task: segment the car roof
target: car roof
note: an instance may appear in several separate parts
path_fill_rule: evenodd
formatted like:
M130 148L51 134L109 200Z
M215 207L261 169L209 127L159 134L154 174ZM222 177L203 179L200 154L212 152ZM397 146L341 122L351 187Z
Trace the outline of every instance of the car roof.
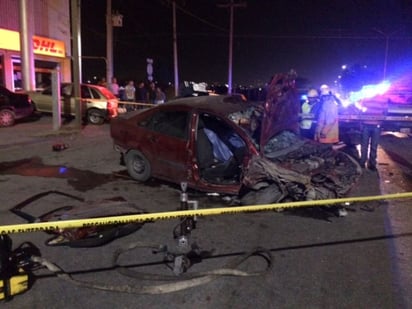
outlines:
M98 85L86 83L82 83L79 85L84 86L86 86L94 88L99 88L97 89L106 88ZM63 86L68 85L73 85L73 83L69 82L64 82L60 84Z
M79 85L86 87L92 88L97 90L107 98L110 99L114 99L116 98L112 92L108 89L105 87L98 85L86 83L82 83ZM71 86L74 84L69 82L60 83L62 87L69 85Z

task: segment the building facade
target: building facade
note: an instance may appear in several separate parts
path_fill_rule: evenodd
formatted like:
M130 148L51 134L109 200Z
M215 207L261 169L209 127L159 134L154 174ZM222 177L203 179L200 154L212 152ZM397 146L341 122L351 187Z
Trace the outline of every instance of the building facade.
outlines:
M70 15L70 1L66 0L0 0L0 84L13 91L22 89L22 79L20 37L21 33L20 24L20 6L21 1L26 1L27 9L27 28L32 39L30 51L32 54L34 70L34 74L33 78L37 89L40 89L50 85L52 72L58 68L60 71L60 77L62 81L71 81L71 38Z

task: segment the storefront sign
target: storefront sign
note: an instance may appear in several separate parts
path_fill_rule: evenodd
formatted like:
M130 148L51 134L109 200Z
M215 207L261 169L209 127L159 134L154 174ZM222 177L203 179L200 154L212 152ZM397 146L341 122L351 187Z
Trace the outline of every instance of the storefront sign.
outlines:
M37 36L33 36L33 53L35 54L51 56L63 58L65 57L65 46L63 41L56 40L44 37ZM4 29L0 29L0 49L5 49L9 50L20 51L20 34L17 32Z
M43 37L33 36L33 51L35 54L39 54L52 56L59 57L65 57L65 49L64 42Z

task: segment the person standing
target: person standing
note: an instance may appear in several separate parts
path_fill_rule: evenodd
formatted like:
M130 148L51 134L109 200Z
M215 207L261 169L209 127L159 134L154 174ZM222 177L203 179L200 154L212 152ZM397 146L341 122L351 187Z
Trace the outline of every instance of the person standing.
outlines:
M321 92L320 101L321 106L317 125L316 127L315 138L318 142L328 144L334 144L339 142L339 122L338 109L340 102L332 93L327 85L322 85L320 89Z
M155 104L153 103L155 103L156 95L156 86L154 82L150 82L149 85L148 93L148 97L149 103Z
M119 97L119 86L117 82L117 78L115 77L113 77L111 82L108 86L108 88L118 99Z
M136 98L137 102L142 103L147 103L148 101L148 95L147 90L143 81L140 81L138 84L136 92Z
M160 104L165 103L166 99L166 95L165 94L159 86L155 88L155 95L154 104Z
M136 89L134 85L134 81L132 80L130 80L127 85L126 85L124 90L125 94L125 97L126 101L131 102L135 102L135 95ZM126 110L129 111L135 110L134 109L134 105L133 107L130 103L126 106Z
M315 139L315 134L318 116L319 116L320 103L318 90L314 89L310 89L307 94L307 99L302 105L301 109L302 115L301 113L300 131L302 136L309 139Z
M107 83L106 78L102 77L98 83L98 85L103 87L107 88Z
M365 100L360 103L362 110L362 114L375 117L367 117L371 119L362 121L361 130L361 151L360 164L362 168L368 167L367 168L372 171L377 171L377 151L379 143L381 133L382 119L387 109L387 104L388 104L386 100L381 101L377 100Z

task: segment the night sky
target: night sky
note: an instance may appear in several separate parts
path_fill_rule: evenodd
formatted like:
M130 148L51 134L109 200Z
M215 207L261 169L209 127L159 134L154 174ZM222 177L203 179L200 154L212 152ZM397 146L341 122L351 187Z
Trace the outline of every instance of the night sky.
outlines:
M275 0L236 0L235 3L246 3L246 7L235 8L234 17L233 74L233 85L265 84L273 74L295 69L300 77L308 79L314 87L324 83L332 84L341 72L341 65L363 64L378 73L383 71L385 55L386 36L388 39L387 76L399 74L412 65L412 5L410 0ZM154 58L154 78L161 83L173 82L172 6L168 0L137 1L133 0L112 0L112 10L123 14L123 28L114 28L114 73L121 82L129 79L146 80L146 58ZM226 83L228 76L229 9L217 7L229 0L177 0L177 35L179 80L213 83ZM106 56L106 28L105 24L106 0L82 0L82 56ZM93 75L105 77L105 65L103 61L84 59L83 64L83 79L90 79Z

